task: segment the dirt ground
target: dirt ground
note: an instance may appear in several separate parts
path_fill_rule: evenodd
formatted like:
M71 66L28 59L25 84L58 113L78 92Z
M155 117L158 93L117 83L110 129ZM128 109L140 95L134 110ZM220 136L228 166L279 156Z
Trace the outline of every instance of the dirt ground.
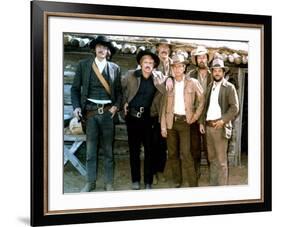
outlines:
M127 153L122 155L115 155L115 165L114 186L114 190L130 190L131 188L129 157ZM83 187L85 183L85 178L74 168L69 161L64 168L64 193L78 193ZM229 167L229 185L244 185L248 183L248 174L247 155L242 152L242 157L241 166L233 167ZM103 169L102 158L100 158L98 166L98 178L96 184L96 191L104 191L103 174ZM153 184L152 188L173 188L173 183L171 179L169 170L166 170L165 173L166 178L166 182L158 182L158 184ZM199 186L208 186L208 165L201 165L201 175L199 181ZM85 158L83 154L83 148L75 155L85 164ZM142 189L145 185L141 185Z

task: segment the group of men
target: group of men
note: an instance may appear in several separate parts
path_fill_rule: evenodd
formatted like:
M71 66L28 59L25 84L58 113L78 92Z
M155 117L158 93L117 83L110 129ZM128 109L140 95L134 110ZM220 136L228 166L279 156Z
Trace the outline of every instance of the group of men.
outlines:
M139 52L136 57L139 68L128 71L121 84L121 71L118 65L110 61L115 51L112 43L106 36L99 36L89 44L95 56L79 62L71 90L71 97L74 110L74 116L85 121L86 145L87 152L86 159L86 168L87 172L86 183L82 191L87 192L95 190L97 177L98 150L100 146L103 150L104 176L104 189L108 191L114 190L114 159L113 155L114 125L117 111L124 111L128 137L132 189L136 190L141 189L141 160L140 156L142 144L144 149L143 181L145 189L151 189L154 182L168 180L163 171L168 168L171 170L174 187L197 187L200 175L201 144L205 144L208 158L210 174L210 185L226 185L228 177L227 154L228 139L231 135L231 121L238 115L239 108L237 94L234 86L224 79L226 68L222 59L213 59L205 47L200 46L192 52L192 62L197 68L193 70L187 70L187 60L183 54L177 53L170 58L171 52L171 42L162 38L156 46L157 54L148 49ZM212 66L208 66L212 60Z

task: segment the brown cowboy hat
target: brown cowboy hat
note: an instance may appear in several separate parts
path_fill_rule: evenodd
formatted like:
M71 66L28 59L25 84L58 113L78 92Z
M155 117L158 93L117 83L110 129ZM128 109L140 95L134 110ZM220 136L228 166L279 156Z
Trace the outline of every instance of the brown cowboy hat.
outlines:
M171 49L172 45L170 41L170 40L162 38L160 39L159 40L156 44L156 48L157 47L162 44L170 45L169 46Z
M172 59L171 63L171 67L172 65L181 64L185 64L185 65L189 63L185 58L186 57L182 54L176 54L172 56L171 61Z
M155 65L154 63L154 68L157 68L160 62L160 60L158 56L149 49L145 49L147 50L143 50L139 51L139 52L136 57L137 63L140 64L140 62L143 56L148 55L152 57L154 61Z
M196 56L204 55L204 54L208 55L208 62L209 64L212 60L213 58L213 53L209 52L204 46L199 46L191 52L191 60L194 65L197 65L196 58Z

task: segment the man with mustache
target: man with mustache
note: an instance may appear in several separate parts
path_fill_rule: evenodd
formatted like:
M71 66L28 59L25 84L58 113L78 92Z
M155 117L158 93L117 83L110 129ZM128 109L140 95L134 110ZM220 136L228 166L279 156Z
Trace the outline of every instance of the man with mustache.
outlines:
M191 59L193 64L197 67L186 74L190 77L198 80L205 94L208 84L212 83L212 77L208 65L211 61L213 57L211 53L203 46L199 46L191 52ZM199 124L197 121L190 125L191 145L191 151L194 158L197 176L199 179L201 172L200 174L201 153L203 152L207 152L206 139L205 135L201 135L199 128Z
M99 36L90 42L90 47L95 53L95 57L88 58L79 62L71 90L71 98L74 111L74 116L81 120L82 118L86 120L86 167L87 173L86 180L86 184L82 190L82 192L87 192L95 190L97 177L98 149L98 144L100 143L103 152L104 164L104 190L113 190L113 179L114 167L113 150L114 128L114 117L117 117L116 113L120 107L122 100L122 92L120 67L116 64L107 60L109 58L115 53L115 48L109 39L104 36Z
M144 165L143 172L145 189L151 189L153 180L152 163L152 148L151 144L152 136L152 120L150 114L150 109L156 92L162 88L161 92L164 92L165 87L159 85L164 82L164 77L161 72L157 72L154 70L159 64L159 59L157 55L148 50L138 52L137 57L137 63L140 65L141 69L133 70L129 71L123 82L124 94L124 109L127 128L129 149L132 185L132 189L137 190L141 188L140 182L141 180L140 163L141 165L140 156L140 152L141 144L143 144L144 150Z
M228 167L227 156L228 140L231 136L232 125L231 122L236 116L239 110L239 106L237 93L234 85L224 79L226 69L223 60L218 58L213 60L211 69L213 80L213 82L208 85L206 92L206 102L204 110L200 118L200 131L202 134L206 134L207 141L208 159L210 166L210 180L209 178L210 185L228 185Z
M163 137L167 138L168 156L172 172L172 176L176 187L186 186L187 182L189 187L194 187L198 186L198 181L195 169L193 157L190 150L190 124L194 123L200 116L204 107L204 97L202 88L199 82L192 78L186 77L185 72L187 62L182 54L177 54L172 57L172 74L174 78L172 90L165 93L161 119L161 132ZM197 99L199 105L195 105Z
M156 184L159 182L165 182L166 180L164 175L164 171L166 163L167 155L167 151L166 138L163 138L161 134L161 128L160 124L161 110L162 103L164 93L161 93L158 89L151 105L152 129L152 144L153 154L152 161L153 175L154 173L153 183ZM164 79L168 78L169 75L171 75L171 66L170 68L171 60L169 57L171 50L171 44L169 40L165 39L160 39L156 46L157 51L160 62L159 67L158 65L157 70L162 72L165 78Z

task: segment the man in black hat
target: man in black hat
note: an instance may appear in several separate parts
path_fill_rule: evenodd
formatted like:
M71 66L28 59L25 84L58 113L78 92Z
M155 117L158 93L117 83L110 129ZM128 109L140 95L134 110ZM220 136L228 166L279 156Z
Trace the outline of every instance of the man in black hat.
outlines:
M161 89L160 85L164 78L161 72L157 72L154 70L159 64L159 59L157 55L148 50L138 52L137 57L137 61L141 68L141 69L129 71L127 76L125 77L123 85L124 87L124 112L125 112L127 128L130 157L130 161L132 184L132 189L136 190L140 189L140 182L141 178L140 167L140 153L141 143L144 147L144 180L145 188L150 190L153 181L152 162L152 149L151 145L152 125L150 113L150 108L157 89ZM163 87L162 90L166 88Z
M112 44L108 38L104 36L99 36L90 42L90 47L95 53L95 58L92 57L79 62L71 90L71 98L75 117L86 120L86 140L87 152L86 159L87 181L85 186L82 190L82 192L88 192L94 190L96 186L98 154L98 147L99 141L103 151L105 176L104 174L104 184L105 190L113 190L113 167L114 163L113 154L114 124L113 117L117 117L116 113L120 107L122 100L122 94L120 66L107 60L109 58L116 52Z

